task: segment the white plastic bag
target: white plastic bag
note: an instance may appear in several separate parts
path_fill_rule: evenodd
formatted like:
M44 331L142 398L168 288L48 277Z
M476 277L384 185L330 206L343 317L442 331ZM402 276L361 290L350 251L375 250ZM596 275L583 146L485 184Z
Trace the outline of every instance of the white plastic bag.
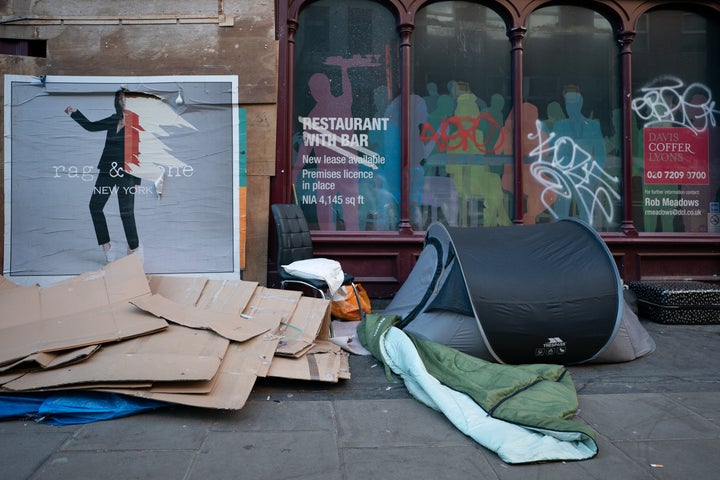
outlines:
M313 258L309 259L296 261L288 265L282 265L286 272L291 275L307 279L323 280L327 283L330 295L335 299L335 295L339 290L344 293L344 289L340 288L344 281L344 272L339 262L335 260L324 258Z

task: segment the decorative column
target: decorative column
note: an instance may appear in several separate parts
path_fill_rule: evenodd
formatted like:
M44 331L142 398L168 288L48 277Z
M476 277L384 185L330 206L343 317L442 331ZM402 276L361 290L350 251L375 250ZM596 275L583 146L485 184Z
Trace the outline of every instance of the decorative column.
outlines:
M523 53L522 40L527 30L525 27L514 27L508 30L508 36L511 42L511 61L512 103L513 107L512 111L513 131L512 139L513 151L513 175L514 181L513 196L514 200L513 219L513 224L522 224L524 215L523 208L523 197L522 176L523 154L522 150L523 140L522 124L523 82Z
M294 108L293 77L294 79L294 50L295 42L294 37L298 27L297 21L289 18L286 23L279 23L279 33L280 43L278 55L278 97L277 102L278 108L276 148L276 182L271 182L271 202L284 203L294 203L294 197L292 193L293 184L292 173L292 136ZM287 38L287 42L282 42L283 38ZM280 108L281 104L285 108Z
M401 234L412 234L412 228L410 220L410 148L411 142L410 131L411 127L410 122L411 74L411 34L414 26L410 24L401 24L398 28L400 35L401 87L401 182L401 209L398 229Z
M626 30L619 33L618 40L620 47L621 88L622 94L621 104L622 120L622 143L621 147L622 165L622 218L620 229L625 235L634 237L638 236L638 232L634 224L632 216L632 163L633 159L632 140L632 79L631 74L632 58L631 45L635 37L635 32Z

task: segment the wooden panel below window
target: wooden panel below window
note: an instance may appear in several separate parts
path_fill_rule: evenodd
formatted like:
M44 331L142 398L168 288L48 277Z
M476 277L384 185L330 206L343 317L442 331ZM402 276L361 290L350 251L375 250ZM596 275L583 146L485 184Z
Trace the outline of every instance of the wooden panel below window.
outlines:
M720 253L716 252L699 253L671 252L658 252L638 253L641 275L640 280L676 280L674 279L720 282Z
M404 237L388 231L386 236L353 236L344 232L335 235L328 233L314 234L313 238L316 255L334 258L341 262L344 269L356 277L356 281L362 283L373 298L391 298L403 284L415 264L423 246L421 233ZM669 279L694 280L720 284L720 243L707 238L678 238L674 243L667 239L628 237L620 235L611 235L605 239L623 281Z

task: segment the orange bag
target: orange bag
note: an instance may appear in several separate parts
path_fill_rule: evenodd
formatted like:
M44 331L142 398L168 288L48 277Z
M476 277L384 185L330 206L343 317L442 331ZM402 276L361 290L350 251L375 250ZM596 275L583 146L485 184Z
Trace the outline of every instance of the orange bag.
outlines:
M357 321L361 320L360 310L357 303L357 298L351 285L344 286L347 294L347 299L331 302L331 314L333 318L344 320ZM363 288L361 284L354 284L359 297L363 312L367 313L371 313L371 303L367 291Z

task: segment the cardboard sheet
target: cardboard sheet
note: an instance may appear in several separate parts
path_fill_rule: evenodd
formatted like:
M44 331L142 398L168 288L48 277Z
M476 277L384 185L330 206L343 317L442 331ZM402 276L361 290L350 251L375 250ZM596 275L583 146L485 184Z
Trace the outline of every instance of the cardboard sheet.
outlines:
M338 346L328 341L318 341L316 345L304 355L298 358L283 357L275 356L267 376L282 378L302 380L309 380L336 383L341 379L350 379L348 354Z
M0 329L41 321L40 287L36 286L15 286L17 287L0 289L0 305L3 307L0 310Z
M258 282L221 280L209 280L197 303L198 308L205 308L224 312L235 313L243 313L258 288Z
M13 369L15 370L0 373L0 392L4 391L2 385L15 379L19 378L30 370L24 369Z
M230 313L243 313L258 286L257 282L226 280L216 280L199 277L150 276L149 281L151 292L159 295L181 304Z
M298 301L297 306L291 317L282 327L281 338L276 355L296 357L301 356L311 349L317 339L326 339L329 335L330 313L330 300L308 297L301 297Z
M130 304L128 300L151 293L138 255L130 255L99 270L81 275L47 287L30 286L2 289L0 295L0 365L15 362L35 353L61 350L108 342L150 333L167 327L167 322L158 318L151 318Z
M270 376L289 379L336 382L350 377L348 354L329 341L330 301L302 296L301 292L266 288L254 282L183 276L146 276L138 255L131 255L97 270L45 287L21 287L3 278L0 289L0 390L9 391L96 389L204 408L239 409L245 405L258 377Z
M68 367L29 373L16 380L6 383L3 387L10 390L30 390L93 382L145 381L208 380L214 377L218 370L229 344L228 340L209 331L192 329L172 324L161 332L107 345L83 362Z
M0 367L0 372L4 372L15 368L22 367L32 370L51 368L67 365L84 360L99 349L101 345L91 345L84 347L71 349L54 352L40 352L28 356L17 362Z
M179 404L208 408L236 410L244 406L254 386L259 373L266 371L274 360L273 355L278 341L277 337L264 335L242 343L231 342L217 376L211 381L212 389L208 394L200 395L189 389L183 389L181 385L177 385L178 389L174 392L168 391L170 386L166 384L154 386L148 390L138 390L116 389L115 392Z
M231 313L207 308L203 309L177 303L158 294L135 298L131 303L143 310L172 322L191 328L210 330L230 340L242 342L268 331L270 327L243 317L238 313Z
M157 275L148 277L151 293L161 295L178 303L195 306L202 292L209 280L205 277L178 277L170 276Z
M18 325L0 330L0 365L19 360L39 352L50 352L120 340L159 331L169 326L165 320L151 316L129 303L123 303L75 314L41 320L30 324Z
M301 292L288 290L272 289L260 286L255 288L246 308L241 312L251 318L260 315L278 315L285 319L289 319L293 314L302 295Z
M132 254L107 265L103 269L86 273L40 289L43 318L62 316L68 314L86 311L102 306L122 302L151 293L139 254Z

